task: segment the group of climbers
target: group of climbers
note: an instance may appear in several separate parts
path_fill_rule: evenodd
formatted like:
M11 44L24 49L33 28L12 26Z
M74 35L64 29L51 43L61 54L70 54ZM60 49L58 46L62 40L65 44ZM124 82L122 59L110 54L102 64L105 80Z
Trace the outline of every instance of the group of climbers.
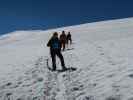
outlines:
M60 35L61 47L63 51L66 49L66 44L68 46L70 40L70 44L72 44L72 41L70 32L69 31L67 35L66 36L65 31L62 31L62 34Z
M47 46L50 47L50 52L52 60L52 65L53 69L51 70L56 71L56 56L58 56L61 62L62 70L66 70L67 69L65 65L63 56L61 52L62 49L64 51L66 48L66 44L68 46L69 43L72 44L72 41L70 32L69 31L67 35L66 36L65 31L62 31L62 35L61 33L60 37L58 37L58 33L56 32L53 33L53 35L49 41L48 40Z

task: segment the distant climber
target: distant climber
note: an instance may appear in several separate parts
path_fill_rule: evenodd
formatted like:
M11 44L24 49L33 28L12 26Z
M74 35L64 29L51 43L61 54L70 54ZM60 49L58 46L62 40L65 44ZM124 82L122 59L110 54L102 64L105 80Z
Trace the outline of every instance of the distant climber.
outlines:
M65 50L66 46L65 47L66 43L66 36L65 31L62 31L62 34L60 35L61 47L63 51Z
M71 45L72 44L72 40L71 33L69 31L66 37L67 37L67 45L70 44ZM69 41L70 41L70 42L69 43Z
M53 68L52 71L56 71L56 56L58 56L61 62L62 70L66 70L66 69L63 56L61 52L61 43L58 37L58 33L56 32L54 32L53 35L49 41L48 40L47 46L50 47L50 51L52 60L52 64Z

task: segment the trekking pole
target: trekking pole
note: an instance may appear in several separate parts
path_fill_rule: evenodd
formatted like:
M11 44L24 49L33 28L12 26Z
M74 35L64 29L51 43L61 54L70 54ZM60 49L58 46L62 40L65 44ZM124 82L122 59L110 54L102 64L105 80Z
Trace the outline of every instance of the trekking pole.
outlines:
M49 62L49 57L47 55L45 59L46 63L45 61L47 69L50 69Z
M49 60L47 57L46 62L47 68L49 65L48 60Z

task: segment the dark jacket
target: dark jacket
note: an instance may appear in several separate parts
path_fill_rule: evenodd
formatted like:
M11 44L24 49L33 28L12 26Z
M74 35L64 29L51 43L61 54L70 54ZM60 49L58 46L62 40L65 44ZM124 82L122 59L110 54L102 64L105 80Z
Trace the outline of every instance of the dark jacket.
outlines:
M66 35L65 34L61 34L60 37L61 42L62 41L66 41Z
M68 34L67 36L67 40L70 39L71 39L71 34Z
M53 37L48 41L47 46L50 47L50 50L61 50L61 43L58 37Z

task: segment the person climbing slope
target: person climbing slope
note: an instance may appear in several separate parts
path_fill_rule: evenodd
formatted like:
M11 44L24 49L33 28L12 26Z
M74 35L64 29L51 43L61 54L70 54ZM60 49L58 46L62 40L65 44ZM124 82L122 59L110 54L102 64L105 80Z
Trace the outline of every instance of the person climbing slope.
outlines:
M72 40L71 33L69 31L66 37L67 43L66 41L67 44L67 48L69 44L71 45L72 44Z
M65 47L66 43L66 36L65 31L62 31L62 34L60 35L61 47L63 51L65 50L66 46Z
M58 37L58 33L56 32L54 32L53 35L49 41L48 40L47 46L50 47L50 52L52 60L52 64L53 68L52 71L56 71L56 56L58 56L61 62L62 70L66 70L66 69L63 56L61 52L61 43Z

